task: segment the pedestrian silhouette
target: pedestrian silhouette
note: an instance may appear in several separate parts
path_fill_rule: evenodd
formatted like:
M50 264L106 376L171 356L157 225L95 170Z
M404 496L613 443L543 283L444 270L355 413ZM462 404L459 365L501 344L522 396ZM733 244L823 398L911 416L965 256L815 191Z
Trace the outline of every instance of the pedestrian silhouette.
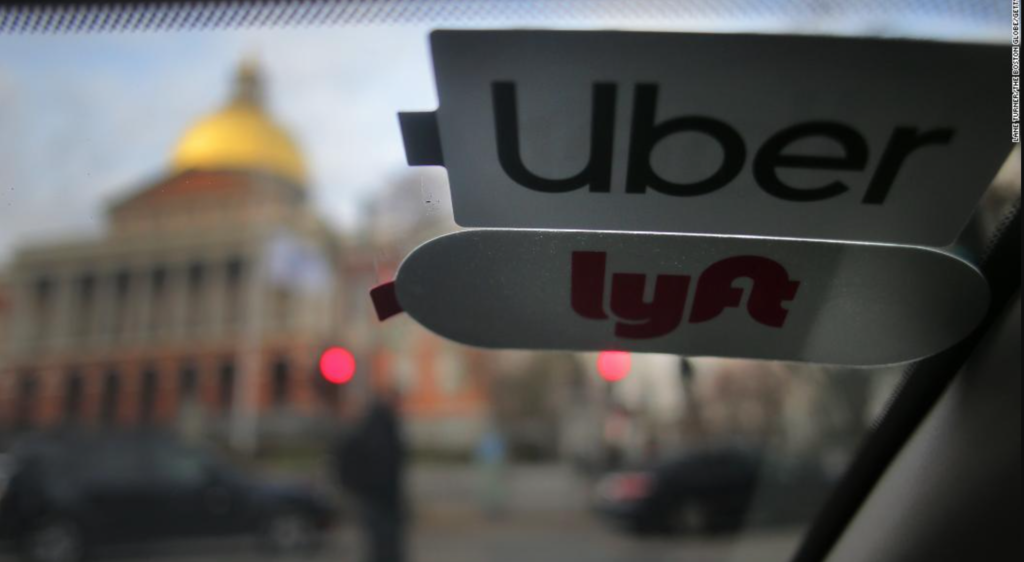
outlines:
M339 482L358 504L358 515L362 525L368 562L404 562L406 516L404 477L406 453L396 406L397 398L394 394L376 396L367 412L349 432L340 437L334 452L335 468Z

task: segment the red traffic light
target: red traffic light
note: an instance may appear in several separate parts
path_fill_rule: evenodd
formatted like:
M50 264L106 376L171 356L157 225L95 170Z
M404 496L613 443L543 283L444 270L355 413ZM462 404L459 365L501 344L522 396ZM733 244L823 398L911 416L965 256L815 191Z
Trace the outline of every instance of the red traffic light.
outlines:
M323 352L320 359L319 365L322 376L328 381L334 384L345 384L351 381L356 371L356 362L354 356L346 349L339 347L331 347Z
M599 353L597 361L597 366L598 372L603 379L609 382L616 382L626 378L630 371L631 367L631 356L629 352L621 351L604 351Z

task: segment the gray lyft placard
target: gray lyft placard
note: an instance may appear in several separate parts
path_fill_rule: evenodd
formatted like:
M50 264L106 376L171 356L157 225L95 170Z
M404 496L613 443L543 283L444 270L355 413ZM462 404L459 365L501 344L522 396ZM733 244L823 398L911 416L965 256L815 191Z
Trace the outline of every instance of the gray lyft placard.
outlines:
M986 312L990 293L985 280L973 266L944 251L906 246L699 235L482 229L450 234L423 244L402 262L395 281L374 289L374 303L381 319L405 311L429 330L452 340L479 347L597 351L615 350L811 362L859 366L874 366L912 361L940 352L973 331Z
M409 163L444 165L448 170L456 222L463 226L707 233L903 243L942 246L953 242L1012 147L1006 136L1005 50L996 46L821 37L602 32L498 31L437 31L431 37L440 106L436 113L401 114Z

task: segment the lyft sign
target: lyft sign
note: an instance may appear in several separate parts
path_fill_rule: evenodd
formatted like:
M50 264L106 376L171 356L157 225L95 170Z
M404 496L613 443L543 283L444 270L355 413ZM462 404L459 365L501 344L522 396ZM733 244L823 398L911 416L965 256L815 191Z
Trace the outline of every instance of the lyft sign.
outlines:
M486 229L465 231L437 238L416 249L401 265L394 282L375 289L372 295L381 319L404 310L437 335L480 347L595 351L616 350L799 361L860 366L871 366L907 362L939 352L969 334L985 314L989 297L986 281L975 268L955 256L936 250L904 246L671 234Z
M461 226L705 233L903 243L943 246L952 243L1012 147L1005 139L1004 51L998 46L815 37L608 32L501 31L437 31L431 37L440 108L431 113L405 113L400 116L410 165L445 165L449 175L455 219Z
M690 323L706 322L719 316L725 308L739 306L744 292L732 283L742 278L748 278L752 284L747 308L752 320L766 326L783 328L789 313L783 305L794 298L801 282L788 279L788 273L781 264L766 257L743 255L724 259L715 263L702 273L695 291ZM616 273L612 276L609 309L616 318L615 335L620 338L647 339L666 335L677 328L685 315L691 276L678 274L659 274L655 276L651 298L646 298L647 275L640 273ZM605 308L605 266L608 255L604 252L572 252L570 304L579 316L596 320L610 318Z

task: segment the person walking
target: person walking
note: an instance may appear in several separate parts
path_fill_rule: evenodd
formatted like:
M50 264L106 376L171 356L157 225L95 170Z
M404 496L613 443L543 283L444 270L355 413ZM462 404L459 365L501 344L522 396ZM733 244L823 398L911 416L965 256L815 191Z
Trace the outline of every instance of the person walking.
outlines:
M334 453L335 466L339 482L356 501L365 538L367 562L404 562L406 516L404 476L406 461L406 454L397 407L397 396L390 394L375 397L367 412L351 431L340 438Z

